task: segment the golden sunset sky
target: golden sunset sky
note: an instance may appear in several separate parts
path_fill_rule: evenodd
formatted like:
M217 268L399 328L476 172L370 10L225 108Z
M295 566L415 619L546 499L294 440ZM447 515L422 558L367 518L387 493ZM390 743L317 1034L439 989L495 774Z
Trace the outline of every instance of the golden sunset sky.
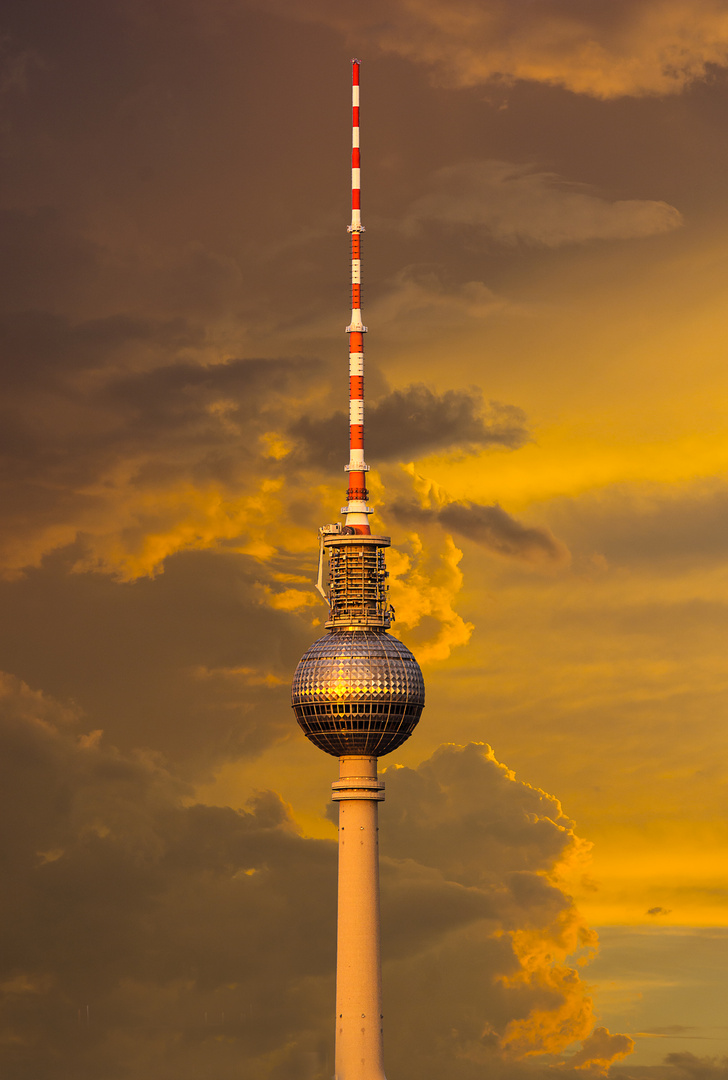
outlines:
M391 1080L540 1080L558 1073L640 1080L720 1080L726 1076L728 557L728 2L720 0L117 0L7 0L0 15L2 499L0 606L4 872L0 965L0 1074L16 1080L323 1080L332 1073L336 834L327 795L337 765L302 738L289 707L291 674L307 645L323 632L324 608L314 589L318 525L336 520L345 496L351 56L362 60L362 210L368 456L375 530L393 537L388 561L397 632L421 661L428 703L412 740L386 760L382 836L386 1057Z

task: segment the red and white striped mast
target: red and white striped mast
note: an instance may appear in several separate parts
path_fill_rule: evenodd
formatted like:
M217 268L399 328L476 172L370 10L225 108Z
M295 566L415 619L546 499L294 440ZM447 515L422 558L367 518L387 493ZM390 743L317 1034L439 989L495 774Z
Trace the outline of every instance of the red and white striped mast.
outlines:
M369 469L364 460L364 369L363 336L367 329L363 324L361 310L361 238L364 228L361 222L359 95L359 59L352 59L352 216L348 231L351 235L351 299L352 303L351 324L345 329L349 336L349 379L350 383L349 462L345 468L349 475L346 507L341 510L346 516L344 524L360 534L371 534L368 517L373 512L369 506L365 475Z

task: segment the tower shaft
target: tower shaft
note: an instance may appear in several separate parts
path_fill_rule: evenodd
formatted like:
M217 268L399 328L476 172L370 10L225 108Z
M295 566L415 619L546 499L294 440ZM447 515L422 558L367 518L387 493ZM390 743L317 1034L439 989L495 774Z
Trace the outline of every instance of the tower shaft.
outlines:
M377 779L377 758L369 756L347 756L340 758L340 779L333 784L333 799L339 802L339 861L337 954L335 1080L386 1080L383 1063L383 1020L381 975L378 831L378 802L384 800L384 784Z
M359 60L352 60L352 216L348 230L351 235L351 322L347 329L349 337L349 462L345 469L349 474L347 505L342 512L346 514L345 523L359 533L370 534L368 516L371 511L368 505L368 492L366 486L366 473L368 469L364 459L364 367L363 336L367 328L363 325L361 307L361 235L364 230L361 220L359 97Z

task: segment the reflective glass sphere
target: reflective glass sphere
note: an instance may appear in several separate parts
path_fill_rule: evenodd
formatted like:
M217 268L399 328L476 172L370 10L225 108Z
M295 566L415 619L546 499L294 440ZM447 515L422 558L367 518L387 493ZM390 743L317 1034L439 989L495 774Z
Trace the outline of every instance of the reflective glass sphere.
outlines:
M292 703L298 722L308 738L321 749L337 757L353 754L382 756L396 749L408 738L419 720L425 700L424 682L420 668L411 652L398 640L381 629L341 629L332 631L312 644L300 661L293 678Z

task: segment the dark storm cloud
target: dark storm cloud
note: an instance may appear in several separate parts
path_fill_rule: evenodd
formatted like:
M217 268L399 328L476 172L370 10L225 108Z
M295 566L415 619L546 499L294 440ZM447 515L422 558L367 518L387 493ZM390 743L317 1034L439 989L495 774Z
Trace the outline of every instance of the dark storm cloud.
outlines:
M697 489L634 488L626 484L602 492L597 496L583 496L577 511L575 502L563 500L554 502L553 513L561 528L584 548L593 545L614 565L660 564L665 567L698 560L704 565L723 561L725 554L725 539L728 534L728 490L719 479L710 479Z
M490 82L508 85L519 78L559 86L600 98L678 93L696 80L707 78L714 66L728 63L728 39L720 5L710 0L695 0L690 5L668 0L632 0L603 4L576 5L568 0L548 0L529 7L527 19L520 8L503 0L490 0L475 7L464 0L424 0L416 5L403 0L371 2L355 21L332 0L314 0L302 10L290 0L275 0L276 8L302 20L320 21L338 29L352 42L368 41L387 53L395 53L433 68L438 80L454 86L472 86Z
M409 209L403 223L407 232L433 222L471 234L475 230L504 244L531 243L552 247L598 239L622 239L644 237L672 230L683 224L680 212L665 203L646 200L607 201L581 184L570 183L553 174L541 172L531 167L500 161L465 162L442 169L429 178L430 191L415 201Z
M3 118L5 153L0 198L1 479L2 491L0 665L78 707L120 750L149 746L186 774L207 774L222 761L262 750L292 730L286 685L320 610L307 606L314 569L296 531L318 525L318 509L289 446L266 443L266 435L282 436L313 399L318 410L330 401L326 360L291 357L290 328L340 309L346 250L345 232L330 241L337 194L345 222L349 106L330 107L349 57L317 32L229 3L163 2L101 4L9 1L2 15L11 57L35 57L16 64ZM519 445L527 436L517 408L483 406L471 392L432 393L422 389L389 398L371 412L373 436L390 456L446 445ZM403 437L391 419L398 401L409 409ZM333 456L338 474L347 443L345 423ZM303 53L316 77L300 92ZM296 199L292 201L291 162L296 158ZM286 612L285 581L295 578Z
M150 450L158 440L163 450L172 449L171 442L193 448L201 470L213 450L225 451L229 457L248 461L261 456L255 440L268 424L280 423L282 416L290 408L288 398L320 374L320 365L313 361L280 359L271 360L236 359L209 366L189 363L175 363L139 374L131 374L109 381L92 404L119 412L119 438ZM220 423L220 412L224 417L225 423Z
M290 413L289 398L315 385L321 376L321 365L310 359L232 359L224 363L204 364L197 358L205 334L184 318L157 320L123 314L75 322L51 312L34 311L7 315L0 320L0 338L4 359L0 382L3 392L0 462L5 520L2 558L9 573L36 563L48 551L100 530L135 530L141 539L145 527L156 529L173 526L175 512L163 511L164 499L144 508L145 492L169 490L181 485L222 485L232 498L254 490L268 474L281 471L257 441L270 428L282 427Z
M12 865L12 877L3 877L3 1024L21 1037L3 1049L4 1074L20 1078L120 1076L198 1076L221 1034L235 1040L238 1057L263 1058L309 1021L311 1009L300 981L328 978L333 962L333 940L329 930L335 914L335 852L332 843L303 840L294 830L279 799L271 793L259 795L246 811L182 805L185 789L151 759L125 757L103 747L93 736L78 741L49 723L49 703L7 679L3 683L3 801L8 812L31 794L30 811L3 833L4 862Z
M513 449L523 445L528 439L524 412L517 407L496 402L483 403L481 391L475 389L449 390L440 394L421 384L413 384L401 390L395 390L366 408L367 445L372 458L381 461L406 461L435 452L455 449L470 450L487 446L503 446ZM290 433L302 443L307 461L328 469L340 462L342 449L347 443L348 417L339 412L328 418L314 421L304 416L290 427Z
M124 318L124 309L134 313L126 318L162 322L184 321L197 345L204 337L208 325L234 305L237 311L244 306L245 285L239 263L226 252L207 248L201 240L186 240L175 245L155 246L153 252L138 250L135 245L73 220L75 216L62 205L43 205L28 211L11 206L0 209L0 287L0 313L66 314L74 322L83 322L85 318Z
M665 1062L678 1076L682 1075L697 1080L724 1080L728 1075L728 1057L699 1057L688 1052L680 1052L667 1055Z
M149 356L144 350L155 349L159 360L182 349L201 345L202 332L192 327L182 318L160 322L123 313L73 324L66 318L51 311L26 310L6 314L0 321L0 346L3 351L4 363L0 377L5 393L30 385L30 389L39 390L38 381L42 377L47 390L65 384L67 395L77 401L85 395L83 389L74 384L73 377L83 370L101 371L132 356ZM97 403L92 399L88 403L90 407Z
M384 774L388 799L380 823L384 859L383 895L387 895L392 869L412 863L483 894L488 903L477 922L448 937L446 949L437 940L408 960L395 960L396 951L386 967L387 1013L397 1034L395 1046L387 1039L392 1072L414 1071L428 1080L451 1075L473 1077L485 1066L500 1073L500 1050L514 1053L564 1049L549 1018L538 1032L528 1021L531 1008L543 1008L545 1018L556 1008L561 1008L562 1036L571 1031L574 1039L583 1038L592 1026L590 1004L579 981L574 981L565 958L581 945L594 946L595 938L580 920L569 897L545 878L547 869L577 858L582 845L556 799L515 779L512 772L497 762L487 746L472 744L466 747L444 746L416 769L389 767ZM517 939L508 936L515 929L549 943L550 961L535 965L526 983L517 976L521 968ZM427 923L427 908L410 904L406 934ZM384 922L386 941L391 941L402 931ZM488 978L487 971L501 971L501 978Z
M235 360L206 366L185 358L197 354L203 331L182 317L165 320L122 314L78 321L49 311L12 313L0 318L2 417L0 428L0 481L3 505L2 557L9 580L1 582L0 663L31 683L82 707L93 726L104 727L119 747L149 746L199 775L228 757L260 750L292 729L286 684L310 634L310 624L260 601L272 574L298 572L298 562L269 546L266 564L243 552L170 561L162 581L141 580L138 588L116 584L105 575L76 572L80 567L105 570L113 576L142 577L160 569L165 557L205 532L204 514L188 524L197 491L213 490L211 513L229 497L232 508L224 539L244 546L251 518L262 520L259 504L248 518L237 509L236 499L256 498L266 478L279 475L280 467L257 442L261 435L290 415L289 397L316 384L322 366L312 360ZM181 520L184 533L150 561L141 557L149 535L173 535ZM222 543L218 521L203 544ZM175 502L175 488L193 494ZM224 673L205 679L207 670Z
M58 209L46 206L30 210L8 207L0 208L0 248L2 255L0 266L0 311L6 313L21 312L37 308L39 304L61 305L71 300L78 289L87 285L100 266L101 252L97 244L73 230L64 222Z
M286 533L317 510L290 484L257 556L241 550L253 520L270 526L271 512L260 492L287 469L257 441L294 423L307 394L320 399L316 361L249 359L290 355L280 336L341 304L342 272L331 270L344 245L325 247L338 199L345 222L349 103L333 108L349 57L331 37L225 0L112 0L108 3L9 0L2 15L15 58L7 101L2 187L7 246L0 261L6 325L5 506L8 571L31 570L0 586L2 665L69 704L63 706L7 677L2 685L0 773L3 923L0 927L1 1074L15 1080L240 1080L312 1080L331 1074L335 869L333 844L300 837L275 793L257 795L243 810L189 805L187 780L267 747L293 730L287 686L290 670L312 635L310 623L259 602L274 573L299 576L303 560L285 549ZM565 953L589 939L570 899L546 877L577 841L553 802L469 753L450 752L423 774L420 813L430 800L450 816L430 855L418 824L396 824L382 870L392 1013L386 1035L400 1074L431 1080L530 1075L528 1064L504 1063L500 1054L537 1053L589 1035L592 1020L583 985ZM519 445L525 437L521 414L459 411L457 393L448 406L476 445ZM195 501L210 492L212 525L195 515ZM412 187L398 170L392 189ZM384 445L400 437L382 427ZM216 552L179 549L210 544Z
M1 797L0 840L6 872L1 883L4 916L0 932L0 1005L5 1030L12 1033L0 1050L4 1074L19 1080L95 1080L98 1076L133 1075L139 1080L192 1080L211 1071L221 1080L236 1076L309 1078L327 1072L335 936L336 844L300 837L278 796L260 792L242 810L186 804L189 790L151 755L124 755L107 745L99 732L79 735L78 716L6 675L0 681ZM558 1011L558 1026L565 1027L566 1003L584 993L574 973L569 991L549 978L549 963L535 981L508 989L498 977L518 974L521 963L503 920L510 906L523 910L524 899L510 900L504 822L516 816L512 866L550 867L574 840L554 801L508 779L503 770L478 752L449 749L427 766L421 810L433 796L458 816L448 791L455 782L470 821L484 814L479 836L486 836L504 779L515 793L497 813L502 862L475 886L464 885L451 857L448 877L431 864L390 857L385 867L384 920L397 944L387 954L394 984L404 979L410 988L390 1016L389 1043L395 1062L418 1039L425 1079L435 1078L446 1054L455 1080L469 1078L473 1049L451 1056L472 1024L491 1029L490 1054L498 1063L498 1032L534 1008ZM526 902L531 927L564 954L552 926L554 911L532 891ZM536 805L564 828L559 851L537 828L532 838L524 831ZM478 841L466 843L462 819L458 851L475 865ZM417 986L418 973L436 962L440 983ZM395 829L405 841L406 822L401 810ZM457 1031L446 1030L455 1012L462 1013ZM570 900L561 893L560 912L570 910ZM456 1001L448 1002L450 986L459 985ZM407 1030L400 1023L418 1005Z
M386 770L387 791L393 792L382 827L390 852L400 858L410 857L423 864L439 868L447 877L472 885L484 882L492 873L521 872L535 874L543 871L566 853L574 842L573 823L567 818L557 800L545 792L516 781L509 770L497 762L487 746L471 744L466 747L444 747L416 769L398 767ZM462 786L461 796L455 793Z
M132 441L140 432L150 439L159 428L185 427L223 394L233 396L236 416L248 421L266 408L260 399L290 391L296 378L310 381L321 369L313 360L234 358L211 364L183 359L185 351L197 350L204 342L204 330L182 318L156 320L124 313L74 323L50 311L33 310L9 314L0 320L0 341L5 359L0 377L5 399L25 389L59 394L56 404L57 426L64 427L63 405L90 411L108 409L119 413L116 427ZM79 380L80 372L94 373L95 379ZM74 432L80 441L84 432Z
M490 506L467 502L452 502L429 508L415 502L398 501L388 507L396 519L407 525L424 525L435 523L500 555L536 562L564 563L570 556L563 544L546 528L523 525L497 505Z
M0 270L4 383L2 434L5 524L0 569L14 575L58 548L80 542L87 554L80 565L128 577L160 571L166 555L182 546L214 544L221 530L206 511L175 504L181 488L211 491L226 508L226 540L235 531L233 505L267 480L278 482L290 470L258 440L289 429L303 451L296 460L339 470L347 439L345 418L303 419L309 396L320 402L326 367L314 360L281 359L269 336L331 309L334 290L327 228L332 193L322 182L319 152L333 154L345 109L315 147L310 141L315 116L317 133L336 72L313 79L294 119L290 109L290 87L301 69L281 59L274 75L268 72L267 45L252 46L242 66L236 46L252 37L298 59L300 36L319 37L295 24L277 41L281 25L250 9L215 3L203 10L185 0L172 23L164 4L70 7L62 19L53 4L39 2L34 19L23 4L8 5L7 20L13 55L32 51L39 59L10 103L8 163L3 191ZM372 460L400 460L439 450L522 445L528 437L522 412L513 406L483 403L473 390L433 391L419 385L390 393L367 411ZM303 249L294 245L303 205L315 239ZM292 154L299 160L297 205L291 202L287 168ZM149 537L166 536L157 556L141 552ZM255 103L265 98L265 124ZM249 345L265 339L260 353Z
M32 686L41 686L60 701L74 701L90 727L103 728L111 741L126 752L143 745L160 754L188 776L205 776L223 760L254 753L292 734L296 727L290 710L290 677L312 634L309 622L260 602L259 581L268 579L271 571L290 569L284 558L274 559L266 570L257 559L235 553L189 552L169 559L163 575L121 583L104 574L71 573L77 552L72 549L48 558L41 567L0 585L0 653L3 665Z
M688 1052L676 1052L666 1056L662 1064L650 1066L625 1066L615 1068L613 1074L614 1080L626 1080L630 1078L637 1080L728 1080L728 1057L701 1057Z
M78 0L59 6L47 0L25 4L12 0L3 9L3 35L14 55L32 54L39 63L27 66L26 85L8 96L4 128L6 155L0 202L6 218L6 261L0 262L0 282L8 287L0 304L17 308L62 306L75 318L127 310L148 315L222 321L226 344L244 320L262 320L268 328L283 315L270 300L272 289L286 295L285 319L319 305L324 258L288 249L283 258L270 259L270 252L300 226L303 213L309 226L328 214L336 184L335 168L322 175L334 152L333 134L341 117L330 107L337 73L332 65L317 62L317 77L291 111L290 96L300 77L301 38L317 38L296 26L282 33L280 21L225 0L202 6L192 0L179 0L172 15L164 0L94 5ZM297 198L292 201L289 171L292 152L298 155ZM308 56L324 51L320 41L310 40Z

